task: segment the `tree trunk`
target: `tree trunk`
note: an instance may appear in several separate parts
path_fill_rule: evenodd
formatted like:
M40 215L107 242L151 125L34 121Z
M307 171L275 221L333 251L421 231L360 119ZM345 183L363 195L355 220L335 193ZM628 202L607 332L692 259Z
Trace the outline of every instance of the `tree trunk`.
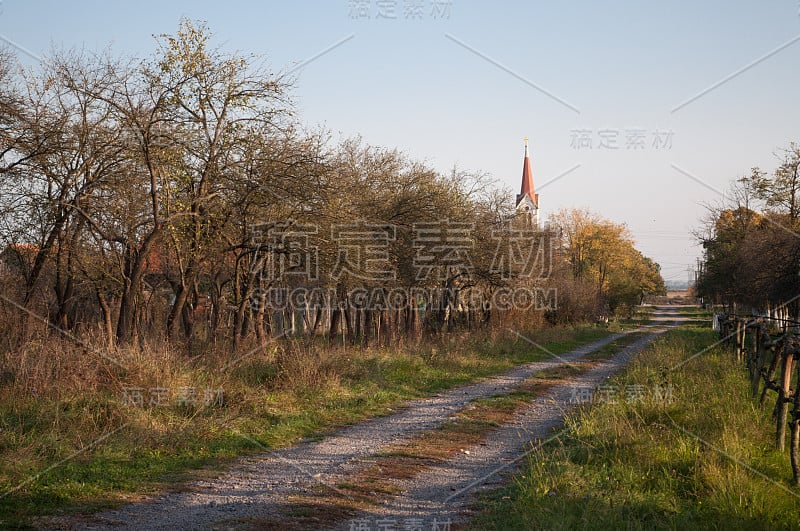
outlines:
M144 240L140 248L136 250L135 243L131 242L126 244L124 256L123 292L120 301L117 326L117 341L121 344L130 343L136 331L136 299L140 291L144 276L145 259L160 232L154 229Z
M364 344L366 344L365 338L366 334L366 324L362 331L362 317L367 310L360 308L354 308L354 315L355 323L354 325L356 338Z
M222 296L221 297L222 290L216 282L211 294L211 306L209 311L211 312L209 323L209 339L216 345L218 332L220 323Z
M313 337L317 334L319 326L321 322L323 314L323 308L321 303L316 308L315 317L312 326L310 327L310 331L309 336Z
M171 340L175 338L180 323L179 319L183 316L184 310L189 293L185 283L181 283L178 287L175 300L173 304L167 319L166 332L167 338Z
M364 308L364 345L367 346L369 345L372 339L374 324L374 310L368 307Z
M381 337L381 341L378 341L378 345L388 346L391 342L390 325L390 313L386 310L380 310L379 313L379 334Z
M342 312L342 316L345 324L346 336L347 339L350 344L355 344L355 336L352 324L351 313L349 310L349 306L347 297L347 293L345 290L343 299L344 305Z
M331 314L329 332L329 338L331 341L335 340L341 327L342 310L340 306L339 295L339 289L338 287L332 296L331 305Z
M114 346L114 333L111 308L102 290L97 288L96 293L101 310L103 319L107 345L108 350L112 350Z

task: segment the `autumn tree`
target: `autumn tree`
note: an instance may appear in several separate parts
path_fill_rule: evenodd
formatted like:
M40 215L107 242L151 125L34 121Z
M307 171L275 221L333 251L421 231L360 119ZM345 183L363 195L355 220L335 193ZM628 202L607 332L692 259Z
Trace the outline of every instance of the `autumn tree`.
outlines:
M176 156L169 164L168 213L172 220L167 228L178 276L173 279L175 298L167 320L167 335L174 336L182 318L187 336L191 333L191 316L186 310L189 299L198 297L197 282L203 272L205 258L218 254L224 246L225 225L229 222L234 204L229 193L235 182L246 177L247 159L243 154L251 143L277 135L287 126L286 119L290 114L286 97L286 83L264 71L260 71L244 57L225 53L210 46L211 35L206 27L184 20L175 36L161 35L159 50L151 66L145 72L147 82L165 93L164 126L170 129L169 144Z
M596 311L624 312L628 313L635 304L640 304L645 293L661 294L667 292L658 265L635 249L632 236L627 226L610 222L587 210L572 209L558 211L551 219L551 224L561 237L564 258L570 269L574 281L578 286L585 285L579 290L585 292L588 285L593 293Z
M750 176L741 181L751 190L755 197L763 201L766 210L785 215L789 224L795 226L800 215L800 144L791 141L788 147L784 148L778 156L780 162L776 169L770 174L757 167L753 168Z
M657 265L634 252L626 229L586 212L563 213L560 222L564 242L546 241L548 231L514 229L514 212L509 198L485 173L456 170L441 172L394 149L368 145L358 137L333 143L327 131L307 131L298 124L290 103L288 77L270 72L253 59L212 46L212 34L204 24L183 20L175 34L157 37L157 51L144 60L101 54L56 52L38 70L18 71L10 56L0 54L0 214L3 243L20 243L27 266L20 269L21 302L44 312L60 328L100 324L110 347L178 337L231 341L235 350L254 338L260 343L287 334L321 335L365 345L483 325L512 315L484 302L507 287L553 288L551 272L574 303L570 319L591 316L601 306L624 307L645 291L658 289ZM309 300L294 299L287 305L271 305L270 290L313 290ZM314 252L314 275L306 274L300 255ZM518 323L530 315L517 311Z
M704 248L704 265L698 281L698 292L710 302L724 304L730 311L737 311L737 305L760 311L790 302L792 314L797 314L800 308L795 299L800 292L800 283L797 272L800 267L800 241L797 237L798 219L800 215L800 180L798 174L800 163L800 147L794 142L780 153L778 167L771 173L754 167L750 175L734 182L726 203L709 208L709 216L698 236Z

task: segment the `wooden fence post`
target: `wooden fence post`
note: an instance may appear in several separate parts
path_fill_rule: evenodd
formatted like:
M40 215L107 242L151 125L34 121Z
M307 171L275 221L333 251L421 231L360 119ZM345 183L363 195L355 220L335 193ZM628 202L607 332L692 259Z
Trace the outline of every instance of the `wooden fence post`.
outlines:
M754 336L754 359L752 363L751 374L751 387L753 399L758 397L759 386L763 368L766 351L766 344L769 340L769 336L766 330L766 326L762 323L756 330Z
M745 342L746 340L746 323L741 318L737 322L737 343L736 354L737 362L741 363L745 359L744 355L746 348Z
M797 381L793 397L793 404L790 425L791 425L790 454L791 463L793 474L793 480L795 485L800 484L800 364L798 364L798 370Z
M728 345L732 344L733 340L733 331L732 327L733 323L732 318L726 315L721 323L720 336L723 341Z
M778 397L776 405L777 415L777 420L776 442L778 450L784 453L785 447L785 437L788 413L789 399L793 360L794 346L790 347L787 344L787 348L784 348L781 363L782 363L781 374L781 384L778 391Z
M800 486L800 358L800 338L800 321L779 320L783 330L782 335L773 340L770 333L773 316L768 309L767 318L756 317L749 320L732 315L727 315L717 320L721 342L732 345L737 362L745 362L750 380L751 392L754 398L760 395L759 401L760 407L764 405L769 390L775 390L778 396L771 416L776 424L775 443L778 450L783 453L785 449L787 423L790 428L790 458L794 484ZM776 317L780 311L785 313L785 307L780 307L774 310ZM787 332L789 322L793 323L792 333ZM761 378L764 380L763 389L759 392ZM775 377L780 364L780 378ZM747 338L748 328L754 336ZM772 356L767 365L767 355ZM796 384L792 389L793 379Z
M749 341L745 340L744 349L745 362L749 377L752 380L755 364L757 349L758 335L756 326L758 325L754 322L750 322L745 325L745 328L750 328L751 332L749 337Z
M770 349L772 356L769 367L764 376L765 385L759 401L761 406L765 404L768 391L771 389L777 389L773 380L782 355L782 351L785 347L785 339L783 336L771 346Z

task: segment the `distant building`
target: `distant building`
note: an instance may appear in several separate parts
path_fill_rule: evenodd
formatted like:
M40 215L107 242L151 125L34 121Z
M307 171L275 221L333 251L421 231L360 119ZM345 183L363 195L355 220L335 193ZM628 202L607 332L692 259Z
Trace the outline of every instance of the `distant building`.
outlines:
M516 199L516 218L519 224L527 228L533 228L535 229L539 227L539 194L535 193L528 146L528 139L526 136L521 189Z

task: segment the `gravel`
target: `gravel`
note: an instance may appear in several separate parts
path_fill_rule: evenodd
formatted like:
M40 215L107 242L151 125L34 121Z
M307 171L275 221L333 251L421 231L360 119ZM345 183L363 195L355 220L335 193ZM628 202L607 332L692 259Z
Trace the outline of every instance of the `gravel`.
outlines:
M517 385L542 370L578 359L612 342L625 334L614 334L549 360L520 365L500 376L489 378L423 399L406 402L400 411L345 428L319 441L301 443L290 448L267 452L241 459L218 479L192 481L184 491L164 494L145 501L81 518L50 522L53 529L225 529L225 523L238 519L279 517L287 501L287 495L294 493L310 494L319 490L321 484L333 488L335 484L385 446L400 443L439 426L473 400L509 392ZM490 487L503 479L501 472L511 470L522 461L529 442L537 438L545 438L561 423L575 388L594 387L625 365L633 356L666 328L649 325L632 331L649 331L647 335L588 372L548 389L545 395L535 399L511 422L491 432L483 444L467 449L453 458L426 470L413 479L401 482L402 495L386 499L379 508L341 525L342 530L365 524L365 529L377 529L380 521L396 521L397 528L415 521L429 530L434 522L463 521L472 495L476 490ZM676 308L660 309L656 318L664 322L680 320Z
M569 383L552 387L545 395L535 399L511 422L491 432L483 443L464 450L446 462L430 468L412 479L400 483L401 495L386 499L378 509L361 514L358 518L341 524L340 529L358 529L357 525L362 524L368 529L378 529L378 522L396 522L397 527L415 519L422 521L425 530L435 528L434 523L462 523L469 518L469 507L476 492L496 488L507 481L507 474L522 465L533 441L546 441L557 436L565 412L573 406L576 391L582 388L595 388L630 361L632 357L662 332L654 331L627 347L615 356L582 375L570 379Z

